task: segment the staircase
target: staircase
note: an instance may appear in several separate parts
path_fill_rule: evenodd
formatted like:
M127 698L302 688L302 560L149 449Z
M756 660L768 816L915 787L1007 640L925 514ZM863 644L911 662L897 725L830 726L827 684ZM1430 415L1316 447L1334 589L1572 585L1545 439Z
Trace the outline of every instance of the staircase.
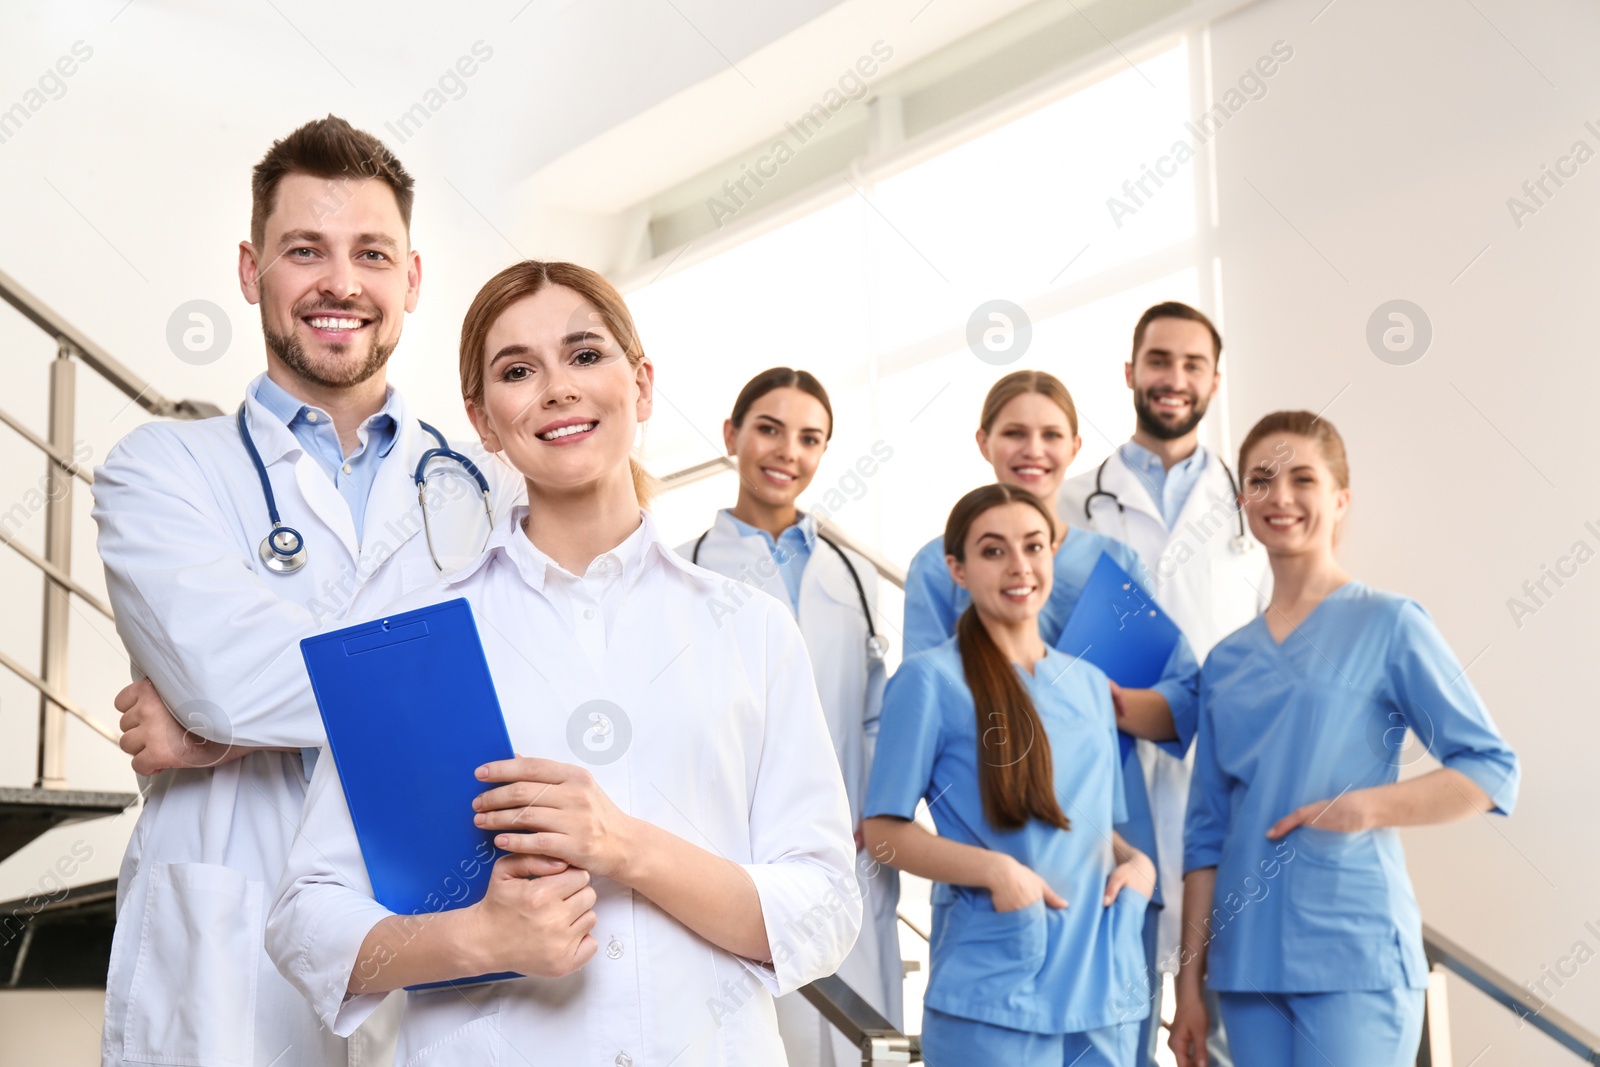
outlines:
M77 482L92 484L92 475L73 458L76 372L80 364L105 379L154 416L196 418L220 413L212 404L167 400L7 275L0 272L0 297L55 341L58 353L50 368L48 437L41 437L13 414L0 408L0 423L43 455L47 481L43 553L33 550L0 524L0 541L42 573L46 580L41 614L43 640L37 673L5 650L0 650L0 665L39 693L36 777L31 787L0 787L0 863L51 829L70 823L120 814L136 802L137 794L74 789L66 781L66 718L77 717L113 745L118 732L67 696L68 634L72 598L110 619L113 610L71 576L73 495ZM114 881L54 890L41 889L36 895L0 904L0 988L103 988L114 920Z

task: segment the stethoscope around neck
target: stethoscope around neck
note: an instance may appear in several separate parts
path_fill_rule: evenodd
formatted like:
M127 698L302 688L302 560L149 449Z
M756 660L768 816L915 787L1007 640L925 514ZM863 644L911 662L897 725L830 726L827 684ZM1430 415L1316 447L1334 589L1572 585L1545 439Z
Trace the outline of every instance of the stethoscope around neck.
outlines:
M818 531L815 536L832 548L845 565L858 595L867 628L866 649L869 660L884 661L888 650L888 640L876 633L872 618L872 614L859 573L841 546ZM691 556L691 562L697 565L702 545L711 531L707 529L696 541Z
M308 556L304 538L297 530L284 524L276 506L275 496L264 464L247 426L245 405L241 404L236 419L239 433L259 478L272 528L259 546L258 555L265 567L275 574L292 574L305 566ZM414 471L413 479L417 487L419 506L422 510L424 531L430 554L436 568L442 571L432 538L425 498L427 467L434 459L445 459L458 463L477 483L490 529L494 525L489 485L483 474L470 458L450 448L442 433L419 418L419 425L438 444L424 451Z
M1220 457L1216 457L1227 477L1234 495L1237 529L1236 535L1230 539L1229 548L1235 555L1242 555L1249 550L1250 544L1246 532L1244 515L1238 501L1240 494L1238 482L1231 469ZM1103 476L1105 468L1111 457L1107 456L1096 469L1094 489L1084 501L1084 512L1086 520L1093 522L1091 507L1097 497L1106 497L1115 504L1122 519L1124 530L1124 540L1126 540L1126 509L1116 493L1103 488Z

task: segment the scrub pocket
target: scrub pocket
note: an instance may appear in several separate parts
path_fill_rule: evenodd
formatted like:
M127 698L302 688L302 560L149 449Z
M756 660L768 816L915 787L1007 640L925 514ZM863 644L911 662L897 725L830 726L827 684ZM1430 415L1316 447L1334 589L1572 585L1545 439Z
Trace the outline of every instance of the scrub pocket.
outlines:
M932 962L930 982L942 988L944 995L982 1000L1004 996L1039 973L1046 959L1050 929L1042 900L1011 912L994 912L988 892L958 892Z
M1119 1024L1141 1020L1149 1014L1151 998L1144 943L1144 930L1150 909L1150 899L1130 887L1123 887L1108 909L1109 939L1111 950L1111 999L1117 1014L1115 1022Z
M153 1064L249 1067L253 1064L257 982L263 956L263 883L249 880L239 871L220 865L196 863L158 863L151 866L143 915L124 919L140 922L139 949L128 996L123 1055L126 1060Z
M1294 857L1284 864L1293 929L1298 936L1356 942L1371 940L1380 944L1392 940L1393 926L1389 916L1387 884L1371 831L1345 833L1302 826L1289 838L1295 850Z

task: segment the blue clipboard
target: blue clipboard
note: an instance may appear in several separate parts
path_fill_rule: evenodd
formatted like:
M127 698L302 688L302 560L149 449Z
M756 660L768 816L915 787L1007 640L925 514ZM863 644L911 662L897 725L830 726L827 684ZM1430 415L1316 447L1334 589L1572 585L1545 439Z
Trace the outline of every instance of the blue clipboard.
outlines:
M1160 679L1181 637L1181 631L1138 582L1108 554L1102 552L1056 644L1058 650L1086 660L1102 670L1117 685L1128 688L1149 688ZM1124 760L1133 748L1132 737L1118 732Z
M376 899L396 915L428 914L468 906L486 895L491 868L502 852L493 845L494 833L474 826L472 800L486 788L474 772L487 761L513 758L514 754L468 601L457 599L303 639L301 648ZM410 987L418 989L520 977L512 972Z

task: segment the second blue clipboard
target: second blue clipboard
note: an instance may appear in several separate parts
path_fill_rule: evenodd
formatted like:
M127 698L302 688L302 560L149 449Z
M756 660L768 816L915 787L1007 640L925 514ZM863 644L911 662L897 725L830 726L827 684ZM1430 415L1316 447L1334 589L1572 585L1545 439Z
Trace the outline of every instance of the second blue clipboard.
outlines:
M1056 644L1057 649L1083 659L1100 668L1115 684L1127 688L1149 688L1160 679L1182 634L1178 627L1130 574L1108 555L1102 552ZM1133 741L1125 734L1119 733L1125 759Z
M426 914L467 906L485 896L493 863L502 853L493 846L494 833L474 826L472 800L486 789L474 772L487 761L513 758L514 754L468 601L457 599L304 639L301 647L377 902L399 915ZM506 972L434 986L520 977Z

